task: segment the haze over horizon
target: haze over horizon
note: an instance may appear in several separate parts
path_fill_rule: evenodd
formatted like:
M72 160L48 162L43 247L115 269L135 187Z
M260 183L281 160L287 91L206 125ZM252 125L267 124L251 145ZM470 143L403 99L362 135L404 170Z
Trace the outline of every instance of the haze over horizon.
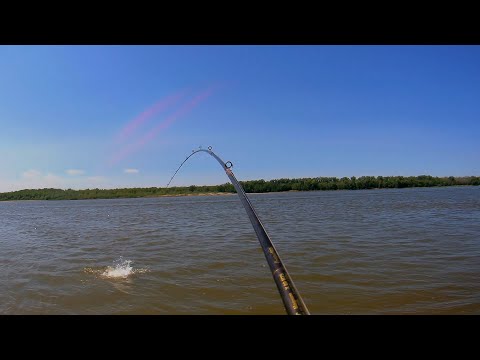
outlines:
M0 192L37 188L85 189L90 188L164 187L178 166L195 148L211 146L220 157L234 164L233 170L239 180L332 176L336 177L369 175L378 176L480 176L480 132L480 46L0 46ZM215 161L206 154L197 154L179 172L171 186L224 184L229 181Z

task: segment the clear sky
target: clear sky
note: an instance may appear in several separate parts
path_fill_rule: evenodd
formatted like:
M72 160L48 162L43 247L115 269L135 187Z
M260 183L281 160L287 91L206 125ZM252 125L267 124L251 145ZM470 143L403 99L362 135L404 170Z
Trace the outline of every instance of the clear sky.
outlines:
M144 186L165 186L178 166L194 148L211 146L223 160L234 162L233 170L239 180L326 176L399 175L467 176L480 174L480 46L0 46L0 192L28 188L106 188ZM229 180L215 161L201 152L187 162L172 185L225 184Z

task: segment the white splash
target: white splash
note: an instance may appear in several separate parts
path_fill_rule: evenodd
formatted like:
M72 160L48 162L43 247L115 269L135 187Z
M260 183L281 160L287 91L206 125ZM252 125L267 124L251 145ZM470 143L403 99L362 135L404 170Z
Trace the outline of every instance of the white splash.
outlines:
M134 269L132 266L133 261L124 259L121 257L113 262L113 266L107 266L102 269L88 268L84 268L84 273L90 273L103 278L118 279L127 279L131 275L136 274L140 274L145 273L150 271L147 269Z
M132 261L130 260L124 260L121 256L118 260L114 261L114 266L108 266L102 274L102 276L110 278L126 278L130 275L133 274L133 268L131 265Z

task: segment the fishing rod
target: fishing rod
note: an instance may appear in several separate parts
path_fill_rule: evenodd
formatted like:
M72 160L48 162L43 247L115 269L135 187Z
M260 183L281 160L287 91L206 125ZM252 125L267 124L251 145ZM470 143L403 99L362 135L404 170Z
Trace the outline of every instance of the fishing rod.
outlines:
M294 284L278 253L245 192L243 188L236 178L231 169L233 165L231 161L224 162L213 151L210 145L207 150L203 149L193 150L191 154L182 162L168 183L167 188L179 170L188 159L195 154L201 152L205 152L210 155L218 161L226 173L232 184L236 190L245 209L259 241L267 261L288 315L308 315L310 314L304 302Z

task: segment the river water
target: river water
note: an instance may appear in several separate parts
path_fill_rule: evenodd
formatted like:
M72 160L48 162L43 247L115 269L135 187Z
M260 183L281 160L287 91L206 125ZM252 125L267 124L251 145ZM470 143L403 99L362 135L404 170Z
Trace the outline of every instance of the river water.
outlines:
M22 201L0 202L0 314L285 314L282 302L252 227L237 195L206 196L66 201ZM480 187L429 188L249 194L250 199L311 314L480 314Z

